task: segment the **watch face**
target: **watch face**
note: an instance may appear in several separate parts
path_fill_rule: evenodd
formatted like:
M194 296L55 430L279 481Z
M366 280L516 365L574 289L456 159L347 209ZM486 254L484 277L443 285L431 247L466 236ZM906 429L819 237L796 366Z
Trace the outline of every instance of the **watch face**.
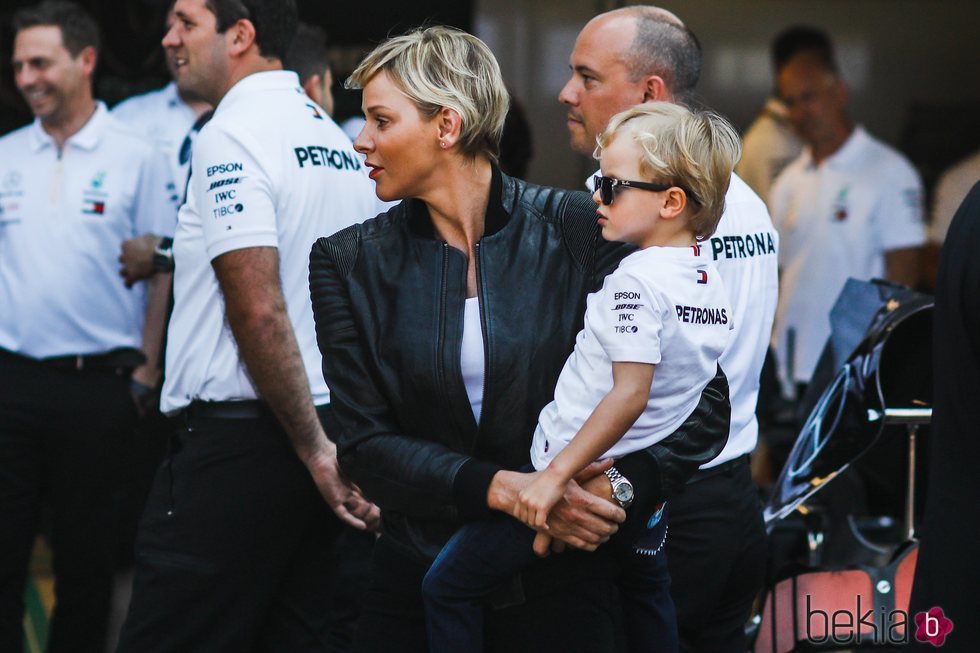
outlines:
M633 487L627 483L620 483L615 489L615 496L618 501L624 503L631 501L633 498Z

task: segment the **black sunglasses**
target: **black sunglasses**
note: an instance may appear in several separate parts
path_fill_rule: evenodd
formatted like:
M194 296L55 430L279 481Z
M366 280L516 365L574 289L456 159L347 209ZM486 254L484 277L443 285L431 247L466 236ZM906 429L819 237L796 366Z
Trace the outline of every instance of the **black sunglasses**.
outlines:
M684 191L689 199L694 202L700 204L700 202L694 193L682 186L675 184L663 184L635 181L617 179L605 176L595 175L593 178L593 186L599 191L600 201L607 206L612 204L615 194L619 188L634 188L659 192L665 191L671 188L676 187Z

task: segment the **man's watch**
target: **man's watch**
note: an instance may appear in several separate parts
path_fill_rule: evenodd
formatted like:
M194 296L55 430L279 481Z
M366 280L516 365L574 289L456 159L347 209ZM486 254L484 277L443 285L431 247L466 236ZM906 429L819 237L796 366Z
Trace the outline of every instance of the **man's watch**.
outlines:
M174 270L173 249L173 239L168 237L162 237L154 250L152 260L153 270L158 273L164 273L171 272Z
M614 467L611 467L604 472L608 478L612 486L612 494L613 498L622 508L626 509L631 505L634 499L634 489L632 483L625 477Z

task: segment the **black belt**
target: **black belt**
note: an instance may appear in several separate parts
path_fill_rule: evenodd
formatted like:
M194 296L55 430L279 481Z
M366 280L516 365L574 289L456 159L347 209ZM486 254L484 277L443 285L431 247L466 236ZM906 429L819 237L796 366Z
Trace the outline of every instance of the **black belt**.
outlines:
M713 467L699 470L688 480L688 484L695 483L722 474L733 471L740 466L749 464L750 458L748 453Z
M187 418L234 419L254 419L271 416L271 410L264 402L257 400L244 400L240 401L194 401L177 414Z
M131 348L120 348L105 353L85 355L73 355L61 356L38 359L0 349L0 353L19 359L55 369L82 371L104 370L110 370L126 374L146 362L146 357L138 350Z

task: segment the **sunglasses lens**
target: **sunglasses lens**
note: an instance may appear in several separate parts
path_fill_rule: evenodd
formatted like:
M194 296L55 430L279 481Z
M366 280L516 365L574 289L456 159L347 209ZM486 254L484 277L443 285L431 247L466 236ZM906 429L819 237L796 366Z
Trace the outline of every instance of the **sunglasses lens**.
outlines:
M608 177L600 177L600 199L604 205L611 205L613 200L613 188L612 179Z

